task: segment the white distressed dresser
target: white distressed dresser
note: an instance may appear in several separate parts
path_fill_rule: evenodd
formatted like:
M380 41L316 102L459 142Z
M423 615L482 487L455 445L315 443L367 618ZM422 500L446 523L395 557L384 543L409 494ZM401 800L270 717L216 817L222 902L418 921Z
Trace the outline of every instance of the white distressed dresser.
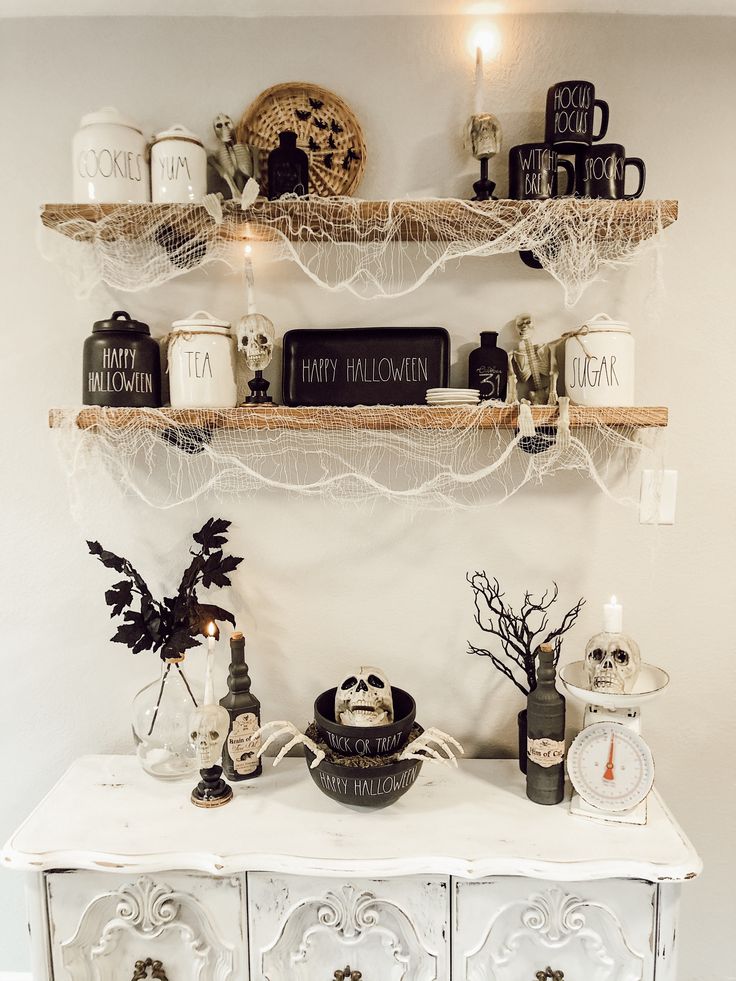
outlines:
M261 778L236 787L234 802L212 812L191 806L187 782L162 783L144 775L135 757L95 757L79 759L6 844L1 861L27 875L34 981L130 981L139 961L157 961L136 974L180 981L328 981L348 966L366 981L528 981L564 976L564 981L676 981L676 918L681 884L700 872L700 859L657 795L652 796L647 827L605 825L569 814L566 804L544 809L527 801L516 761L465 761L457 771L426 764L414 788L396 804L379 812L345 808L323 796L309 778L303 759L290 759Z

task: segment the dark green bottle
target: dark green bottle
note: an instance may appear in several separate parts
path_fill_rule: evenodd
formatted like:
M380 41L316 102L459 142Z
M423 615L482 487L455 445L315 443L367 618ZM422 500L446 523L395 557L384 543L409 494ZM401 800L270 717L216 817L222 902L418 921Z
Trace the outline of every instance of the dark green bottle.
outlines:
M239 631L232 634L230 641L231 661L228 678L228 693L220 700L220 704L228 711L230 718L229 733L222 750L222 766L228 781L241 781L259 776L262 772L262 764L257 755L258 746L249 745L249 737L261 726L261 708L259 700L251 693L251 683L245 658L245 644L244 635Z
M529 693L527 701L527 761L526 792L529 799L539 804L552 805L562 802L564 794L565 711L565 698L555 689L554 647L550 644L542 644L539 649L536 688Z

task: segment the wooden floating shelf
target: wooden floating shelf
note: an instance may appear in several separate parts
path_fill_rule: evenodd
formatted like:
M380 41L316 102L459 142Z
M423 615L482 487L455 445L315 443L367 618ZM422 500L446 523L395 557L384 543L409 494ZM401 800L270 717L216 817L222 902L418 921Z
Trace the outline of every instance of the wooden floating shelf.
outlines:
M291 241L319 243L324 241L352 243L386 240L384 226L390 214L395 220L391 226L393 240L410 242L446 240L455 227L459 238L468 240L468 214L472 212L479 242L492 242L533 212L548 212L556 220L585 221L587 216L596 221L596 233L601 239L621 237L634 242L649 238L658 231L657 213L661 211L661 227L667 227L678 219L678 201L558 199L547 201L498 200L479 203L445 199L366 201L352 199L311 199L272 201L259 199L245 212L233 201L223 203L223 222L218 228L218 236L225 241L267 241L282 236ZM141 204L45 204L40 217L44 225L78 241L90 240L94 234L89 225L114 216L115 225L104 229L111 242L118 238L134 239L170 222L185 230L187 215L196 227L207 214L203 205ZM141 222L142 208L146 210L148 220ZM483 220L478 222L477 213L482 212Z
M153 430L177 428L195 428L242 430L269 430L282 429L312 431L363 429L369 430L433 429L441 431L468 428L475 423L479 429L516 429L518 421L518 405L481 408L420 406L382 406L366 408L242 407L235 409L145 409L86 407L77 411L73 421L80 430L95 430L101 422L107 428L122 429L132 426ZM569 406L570 425L575 428L611 427L616 428L659 428L668 426L668 409L664 407L606 407L598 408ZM536 426L557 424L558 412L555 406L533 406L532 416ZM53 409L49 413L49 426L54 429L66 424L74 410Z

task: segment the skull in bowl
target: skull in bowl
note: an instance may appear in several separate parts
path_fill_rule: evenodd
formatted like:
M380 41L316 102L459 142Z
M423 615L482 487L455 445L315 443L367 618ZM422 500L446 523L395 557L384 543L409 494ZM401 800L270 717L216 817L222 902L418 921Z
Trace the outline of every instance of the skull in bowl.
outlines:
M229 728L229 716L227 710L219 705L212 704L198 707L192 714L190 718L190 743L194 747L198 768L203 769L209 768L217 763Z
M586 647L585 661L588 686L591 691L620 694L627 693L632 691L640 671L641 659L638 645L632 638L625 634L601 632L590 639Z
M366 727L391 724L394 720L393 699L391 686L384 672L375 667L363 666L347 675L338 686L335 699L335 720L344 725Z
M261 314L251 313L241 318L236 328L238 343L238 350L244 353L248 368L253 371L266 369L272 358L275 338L275 329L271 320Z

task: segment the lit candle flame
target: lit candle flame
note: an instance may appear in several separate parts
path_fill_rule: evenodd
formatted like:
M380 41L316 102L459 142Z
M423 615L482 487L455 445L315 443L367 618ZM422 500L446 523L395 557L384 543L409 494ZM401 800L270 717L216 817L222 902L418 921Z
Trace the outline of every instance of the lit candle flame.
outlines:
M216 633L216 625L212 620L207 627L207 633L209 637L214 637Z

